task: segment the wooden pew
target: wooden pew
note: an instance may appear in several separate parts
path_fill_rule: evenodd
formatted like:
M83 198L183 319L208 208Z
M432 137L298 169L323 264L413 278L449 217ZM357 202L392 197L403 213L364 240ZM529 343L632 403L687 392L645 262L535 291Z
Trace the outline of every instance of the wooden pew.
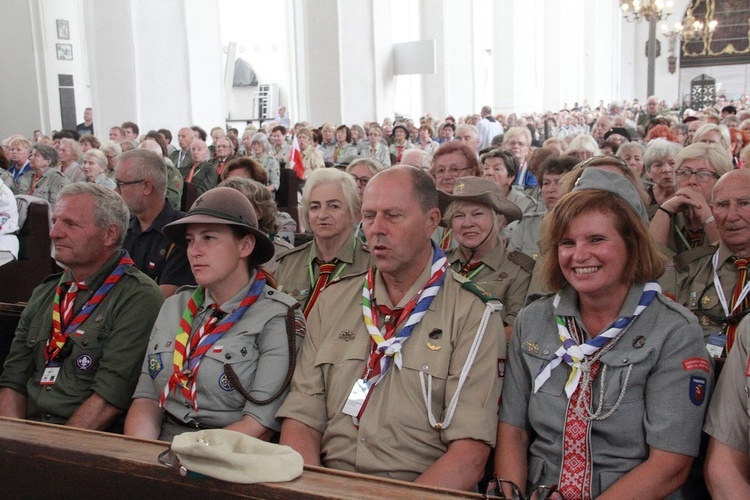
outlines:
M279 211L289 213L296 223L299 229L298 191L299 187L299 180L295 171L291 169L284 168L280 170L280 185L275 195L275 199Z
M164 442L133 439L117 435L12 419L0 418L0 468L3 472L2 498L129 498L177 498L184 500L195 498L256 498L277 499L288 498L375 499L418 498L422 499L483 498L478 495L446 489L430 488L409 483L307 466L302 476L288 483L262 483L250 485L236 484L209 478L182 477L177 472L158 463L157 456L168 447Z

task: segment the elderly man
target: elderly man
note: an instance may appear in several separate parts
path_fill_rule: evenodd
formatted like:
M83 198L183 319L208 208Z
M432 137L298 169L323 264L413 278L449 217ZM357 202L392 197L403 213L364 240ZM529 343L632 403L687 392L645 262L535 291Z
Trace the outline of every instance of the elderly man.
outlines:
M325 289L307 319L308 329L288 398L276 416L284 418L280 443L290 445L302 454L306 463L432 485L470 490L481 477L493 442L500 383L497 362L505 357L505 343L497 334L503 326L499 314L488 314L484 335L483 313L485 306L476 287L448 270L443 252L429 240L440 219L434 182L422 170L408 166L395 166L376 175L365 188L362 211L365 231L376 265L365 273L341 279Z
M188 127L182 127L178 133L178 141L179 149L172 152L169 156L170 159L175 166L182 171L182 169L188 167L194 163L191 154L190 147L194 139L193 130Z
M477 127L471 124L462 124L457 127L455 133L455 140L465 143L477 156L480 148L480 140Z
M650 96L647 100L645 112L639 112L637 120L637 126L641 126L645 128L648 124L650 120L658 116L658 98L655 96Z
M694 248L675 257L675 266L678 272L674 284L669 282L669 273L661 280L667 287L675 286L677 301L695 313L702 325L709 352L715 357L724 357L731 349L734 343L737 325L740 319L750 311L747 282L747 259L750 255L750 171L743 169L728 172L717 181L713 189L713 214L720 238L718 245L708 245Z
M163 229L166 224L182 218L185 214L174 209L166 199L167 169L161 157L152 151L138 149L123 153L119 158L115 174L116 189L125 201L130 211L131 216L123 246L129 253L137 268L154 280L158 285L165 297L173 295L180 286L195 283L184 248L174 245L172 241L163 234Z
M479 150L491 147L492 139L497 136L503 134L504 130L502 124L496 121L492 114L492 110L490 106L483 106L480 111L481 119L476 125L480 142Z
M100 430L112 429L117 420L129 407L150 333L163 299L155 283L134 267L131 259L121 248L128 221L128 209L121 197L111 190L93 183L78 183L67 186L61 191L53 213L53 225L49 235L57 247L55 259L67 267L62 274L53 275L36 288L21 317L0 381L0 415Z
M125 132L123 128L118 126L113 126L109 131L109 140L119 144L120 143L126 140Z

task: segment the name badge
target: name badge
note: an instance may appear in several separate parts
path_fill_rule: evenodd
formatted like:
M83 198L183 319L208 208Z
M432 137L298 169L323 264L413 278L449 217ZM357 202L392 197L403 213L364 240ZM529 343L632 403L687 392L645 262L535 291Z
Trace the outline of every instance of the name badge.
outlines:
M723 353L727 338L726 335L719 333L712 333L709 338L708 342L706 346L708 352L711 357L716 358L720 358Z
M42 377L40 381L40 385L45 386L50 386L54 385L57 378L59 374L61 366L59 363L52 363L46 367L43 373Z
M342 412L355 418L359 415L360 410L366 399L371 386L364 379L360 378L355 382L344 406Z

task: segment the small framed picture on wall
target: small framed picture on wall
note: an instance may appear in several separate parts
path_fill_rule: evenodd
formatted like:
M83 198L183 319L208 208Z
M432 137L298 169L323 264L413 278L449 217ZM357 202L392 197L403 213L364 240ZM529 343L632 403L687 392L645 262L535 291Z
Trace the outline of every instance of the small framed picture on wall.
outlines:
M59 43L56 44L57 54L57 60L73 60L72 44L63 44Z
M70 40L69 21L65 20L57 20L57 36L59 39Z

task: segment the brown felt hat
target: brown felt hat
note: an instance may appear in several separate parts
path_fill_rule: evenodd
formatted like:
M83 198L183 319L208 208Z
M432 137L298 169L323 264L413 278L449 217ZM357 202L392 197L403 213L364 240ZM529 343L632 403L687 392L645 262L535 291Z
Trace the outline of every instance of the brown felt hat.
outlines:
M274 254L274 246L266 234L258 229L258 219L255 211L249 200L241 193L233 188L225 187L217 187L203 193L193 204L185 217L169 224L164 227L164 233L171 239L180 246L187 247L185 235L188 224L221 224L237 226L246 230L246 232L254 235L256 240L252 255L256 263L262 264L270 260Z
M447 209L451 202L458 201L469 201L487 205L505 216L508 223L521 219L523 214L520 208L514 203L506 199L499 185L487 178L473 177L462 177L457 179L454 189L453 194L448 194L438 189L439 207L444 218Z

